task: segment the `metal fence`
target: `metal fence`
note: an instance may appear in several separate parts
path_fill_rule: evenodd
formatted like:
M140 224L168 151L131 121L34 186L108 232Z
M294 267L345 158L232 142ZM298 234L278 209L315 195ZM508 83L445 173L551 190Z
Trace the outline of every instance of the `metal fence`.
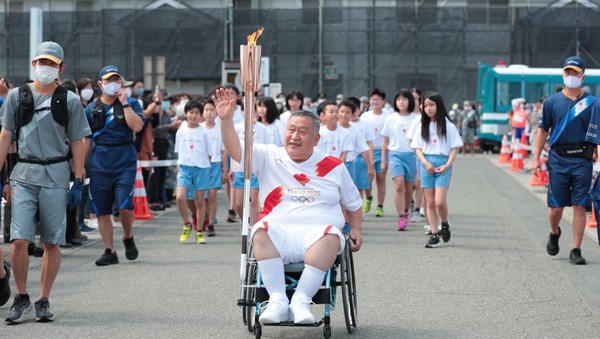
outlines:
M166 80L184 83L199 81L220 83L221 66L229 44L233 45L234 61L238 58L240 44L245 44L247 35L262 25L266 29L259 42L263 47L263 56L270 57L270 81L283 83L283 92L298 88L310 97L317 97L321 75L322 90L332 98L338 93L359 96L365 95L374 87L380 87L391 95L401 87L414 87L437 90L450 102L475 96L477 67L479 63L495 64L499 60L539 67L558 67L563 59L579 50L592 68L600 66L594 57L600 54L600 40L593 38L600 24L600 12L575 8L416 7L408 5L404 7L382 8L325 8L321 25L318 9L233 10L232 40L228 41L227 9L206 9L104 10L100 12L44 12L44 40L58 41L65 49L66 77L95 76L102 65L115 64L123 68L129 78L143 76L143 56L166 56ZM0 73L19 83L28 77L29 17L28 13L9 13L0 19L0 45L6 47L0 51ZM318 62L322 54L322 73Z

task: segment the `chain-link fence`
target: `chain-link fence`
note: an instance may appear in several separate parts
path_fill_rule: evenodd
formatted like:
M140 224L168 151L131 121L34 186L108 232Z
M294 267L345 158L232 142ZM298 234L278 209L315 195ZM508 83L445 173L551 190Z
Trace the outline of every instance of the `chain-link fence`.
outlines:
M594 56L600 54L600 42L592 34L600 25L600 12L575 8L416 7L408 5L404 7L382 8L324 8L321 24L318 9L233 10L232 35L228 35L227 9L206 9L106 10L99 12L44 12L44 40L58 41L65 49L66 77L95 76L102 65L113 64L122 67L129 78L142 77L144 56L166 56L166 80L184 83L202 82L221 83L221 66L229 44L233 45L233 62L239 58L239 44L246 44L246 36L262 25L266 30L259 41L264 55L270 57L270 81L282 83L284 92L297 88L314 98L320 88L332 98L338 93L357 96L365 95L374 87L380 87L391 95L402 86L439 90L448 101L457 101L475 96L478 63L495 64L498 60L538 67L558 67L564 58L579 49L591 67L600 67ZM29 13L9 13L0 19L1 34L0 73L19 83L28 77ZM322 55L322 68L319 60Z

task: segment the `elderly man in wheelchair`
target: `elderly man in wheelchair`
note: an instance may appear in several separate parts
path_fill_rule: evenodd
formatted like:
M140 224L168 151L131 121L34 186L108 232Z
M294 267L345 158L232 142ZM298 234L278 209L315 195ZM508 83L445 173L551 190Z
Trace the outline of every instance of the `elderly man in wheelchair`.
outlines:
M297 324L309 324L314 322L314 317L310 309L311 300L322 284L327 271L344 249L345 239L341 231L344 223L342 208L346 210L348 222L351 226L349 237L352 241L350 251L358 251L361 246L362 200L342 160L326 155L315 147L319 140L319 120L310 112L300 111L292 113L286 128L283 147L255 144L252 149L252 172L256 174L260 183L260 196L262 209L257 222L252 228L251 235L254 252L264 285L269 295L268 306L260 316L260 323L269 324L291 321ZM223 142L228 153L233 160L243 163L242 146L235 132L232 118L236 107L235 94L232 90L218 89L213 97L221 123L221 131ZM305 266L291 300L286 295L284 264L304 262Z

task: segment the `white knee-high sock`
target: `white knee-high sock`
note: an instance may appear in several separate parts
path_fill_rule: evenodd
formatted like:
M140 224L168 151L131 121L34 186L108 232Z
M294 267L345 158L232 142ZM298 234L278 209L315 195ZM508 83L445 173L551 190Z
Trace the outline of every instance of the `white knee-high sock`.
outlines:
M326 272L319 269L315 267L305 264L303 272L299 280L294 294L291 300L298 298L312 298L317 292L323 283Z
M283 259L279 258L273 258L271 259L261 260L257 261L258 266L261 273L263 283L270 297L270 301L276 300L287 303L288 301L286 294L286 290Z

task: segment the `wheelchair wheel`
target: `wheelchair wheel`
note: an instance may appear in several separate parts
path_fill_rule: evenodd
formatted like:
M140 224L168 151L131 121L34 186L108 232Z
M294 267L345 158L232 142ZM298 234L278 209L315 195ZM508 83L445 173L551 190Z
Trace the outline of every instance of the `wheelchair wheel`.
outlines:
M348 333L352 333L357 324L356 325L357 313L357 299L355 283L354 268L352 253L349 248L349 244L347 241L346 247L341 255L340 266L341 285L343 306L346 326Z
M249 332L254 332L255 328L254 324L255 304L256 281L257 267L253 254L252 248L250 244L248 259L246 269L246 275L242 289L243 306L242 307L242 316L244 324L248 326L247 327Z

